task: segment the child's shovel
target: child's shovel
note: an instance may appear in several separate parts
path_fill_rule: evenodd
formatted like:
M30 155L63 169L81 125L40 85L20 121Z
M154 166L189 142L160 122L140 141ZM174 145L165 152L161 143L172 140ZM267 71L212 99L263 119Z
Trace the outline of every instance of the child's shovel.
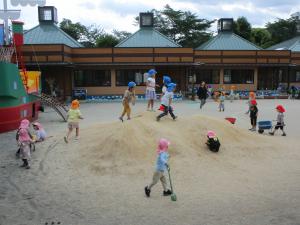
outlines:
M175 193L174 192L171 179L170 171L170 167L168 165L167 167L168 173L170 184L172 194L171 195L171 200L173 201L177 201L177 197Z

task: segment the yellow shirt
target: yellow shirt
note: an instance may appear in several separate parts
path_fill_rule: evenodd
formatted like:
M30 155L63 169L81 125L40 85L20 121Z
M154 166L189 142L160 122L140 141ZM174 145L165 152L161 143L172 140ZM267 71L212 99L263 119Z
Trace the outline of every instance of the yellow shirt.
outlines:
M68 122L79 122L79 120L82 115L79 109L70 109L68 112Z

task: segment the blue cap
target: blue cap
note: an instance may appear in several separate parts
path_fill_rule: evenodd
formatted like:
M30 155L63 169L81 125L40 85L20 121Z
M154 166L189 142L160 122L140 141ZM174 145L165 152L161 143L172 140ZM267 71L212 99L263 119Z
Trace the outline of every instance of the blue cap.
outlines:
M151 69L148 71L148 75L151 76L155 75L157 72L155 69Z
M165 75L163 77L163 82L164 84L168 84L171 83L171 78L169 76Z
M136 83L132 81L128 83L128 87L131 88L136 86Z
M167 91L169 92L173 91L176 87L176 84L174 83L169 83L167 86Z

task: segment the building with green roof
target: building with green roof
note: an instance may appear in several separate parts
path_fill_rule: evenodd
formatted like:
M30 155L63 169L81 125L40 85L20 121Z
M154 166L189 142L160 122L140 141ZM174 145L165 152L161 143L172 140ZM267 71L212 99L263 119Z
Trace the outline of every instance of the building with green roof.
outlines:
M261 48L241 37L232 32L227 31L225 32L220 32L214 37L210 40L201 45L197 48L195 49L200 50L261 50Z
M51 6L47 6L45 7L39 7L39 25L36 26L31 29L24 32L24 44L32 45L43 44L63 44L70 47L74 48L83 47L83 46L70 36L57 26L57 11L55 7ZM49 16L49 15L53 15L54 16Z

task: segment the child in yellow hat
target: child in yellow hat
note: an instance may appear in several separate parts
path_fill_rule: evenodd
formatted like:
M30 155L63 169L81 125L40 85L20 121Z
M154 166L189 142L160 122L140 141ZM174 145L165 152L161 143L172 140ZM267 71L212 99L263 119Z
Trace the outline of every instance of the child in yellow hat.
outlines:
M79 109L79 107L80 105L78 100L73 100L71 104L71 108L69 110L67 114L68 120L68 132L66 136L65 135L64 140L67 144L70 135L72 132L74 127L76 130L76 135L75 140L78 140L79 138L79 119L83 119L82 115Z

